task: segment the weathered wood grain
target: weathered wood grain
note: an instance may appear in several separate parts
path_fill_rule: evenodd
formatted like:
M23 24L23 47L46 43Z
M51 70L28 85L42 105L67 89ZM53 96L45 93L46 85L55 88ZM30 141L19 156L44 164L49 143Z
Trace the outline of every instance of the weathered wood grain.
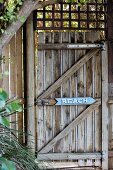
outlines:
M39 42L38 49L39 50L57 50L72 49L77 49L75 50L80 49L80 50L83 49L95 49L100 48L103 46L100 44L95 44L89 43L91 44L86 43L88 44L84 43L79 43L81 44L77 43L75 44L71 43L67 43L63 42L64 43L59 44L61 43L56 44L58 43L53 44L49 43L50 44L40 44ZM69 33L71 33L70 31ZM67 32L66 33L67 35Z
M56 160L60 160L58 161L63 160L83 160L81 159L85 160L89 159L94 160L92 159L96 160L94 159L99 160L103 157L102 156L101 153L98 152L94 153L96 152L90 153L91 152L87 153L88 152L84 153L80 152L82 153L50 153L42 154L38 154L38 156L37 160L42 161ZM111 154L110 155L111 157Z
M90 96L94 98L101 98L101 66L100 51L99 49L91 50L87 50L87 54L84 49L79 50L75 49L49 49L45 50L48 54L47 56L51 56L43 61L42 60L43 66L38 65L38 67L43 67L40 79L38 83L41 81L45 84L43 90L41 86L40 93L37 93L37 101L45 99L48 100L51 98L72 97ZM56 153L69 152L93 152L97 151L101 152L101 122L102 124L101 115L101 108L100 110L101 100L99 106L95 107L88 114L89 110L86 114L85 106L50 106L52 108L50 109L45 106L43 111L42 109L42 117L40 111L40 118L43 117L44 121L42 121L43 134L42 137L38 134L44 141L43 145L38 150L40 154L44 153L51 152L51 155ZM89 43L95 43L99 37L97 33L65 33L55 33L48 34L50 33L43 33L43 37L46 37L43 43L42 41L40 45L52 44L56 46L62 43L66 46L66 43L71 43L71 39L75 43L85 43L89 41ZM90 159L85 160L81 158L77 161L77 165L84 167L90 166L101 167L101 160L95 159ZM50 130L53 134L49 133L47 125L51 125L52 130ZM41 54L39 58L45 56L45 54ZM48 142L45 143L47 135L48 137ZM42 53L42 48L38 52ZM39 106L41 111L41 109L44 106ZM51 140L49 142L50 136L52 136ZM84 113L82 118L81 113ZM90 58L87 56L91 54ZM62 168L65 169L65 167Z
M23 72L22 59L22 28L21 28L17 31L16 36L16 43L15 41L16 45L16 64L15 62L16 70L16 84L15 82L16 88L16 94L17 98L22 98L23 96L23 83L22 81L23 77L22 79L23 75L22 77ZM19 131L21 135L18 135L19 139L20 142L23 143L23 134L22 136L23 130L23 112L19 113L17 115L17 128Z
M10 86L9 97L10 99L16 97L17 93L16 95L16 86L18 82L17 83L16 74L16 36L15 36L11 39L10 46L10 78L9 76L10 80L9 83L10 81ZM17 123L16 120L17 122L16 118L16 114L15 114L11 116L11 120L12 124L11 123L11 128L16 130L17 129L16 126Z
M108 98L108 61L107 48L107 44L105 44L105 51L102 51L102 151L103 155L102 164L102 169L107 170L108 168L108 108L107 104Z
M27 53L26 51L27 55L27 130L28 134L32 134L30 135L28 135L28 143L34 151L35 147L35 134L36 136L35 129L35 117L34 100L35 96L34 91L35 93L34 82L34 39L33 22L33 14L31 14L28 19L26 25L27 30L26 31L26 43Z
M43 83L44 77L43 79L44 71L44 63L45 51L40 50L38 51L37 52L36 70L36 95L40 95L44 90L44 81ZM45 136L44 131L44 118L43 113L44 115L43 111L44 113L44 107L40 106L36 106L36 110L37 124L37 150L39 150L43 147L45 143L44 138L45 138L44 134ZM38 41L44 43L45 43L45 38L44 33L40 33L38 37Z
M89 52L84 56L76 63L67 71L65 72L67 73L65 73L52 85L42 94L40 96L39 95L37 99L46 98L47 97L58 88L59 88L60 85L67 80L68 80L68 78L74 74L82 65L83 67L84 62L85 63L99 51L98 49L96 50L92 50Z
M45 50L44 61L44 90L48 88L53 82L53 75L52 77L53 73L53 67L52 54L52 50ZM52 127L53 129L52 124L53 123L52 116L52 107L50 106L44 106L44 113L43 111L45 122L45 139L44 137L45 144L49 142L52 138L53 137L52 134ZM52 42L52 34L53 33L49 32L45 34L45 41L49 41L47 42L50 43Z
M101 168L97 167L98 168L94 167L94 163L91 167L90 165L88 166L84 166L85 164L82 166L79 165L78 162L57 162L53 161L55 162L49 161L47 162L42 162L38 163L39 168L42 169L52 169L50 168L55 169L68 169L83 170L101 170L99 169Z
M53 82L54 82L60 77L62 73L61 72L61 59L62 51L58 50L53 50ZM62 119L61 106L56 106L58 107L54 107L55 112L55 116L53 117L54 127L54 135L52 136L56 136L62 129L62 123L61 125ZM58 33L60 32L55 32L54 35L54 43L61 43L62 41L62 32ZM53 147L54 152L60 152L62 147L62 142L60 141L58 141L54 147L54 149ZM53 96L58 97L56 96L61 97L61 87L59 87L53 94Z
M3 57L3 61L2 59L3 64L3 68L1 69L3 69L3 73L5 73L6 70L9 74L9 60L10 56L9 58L9 52L10 48L9 43L3 50L3 55L2 53ZM9 95L9 76L4 76L3 79L3 87L2 87Z
M10 85L9 82L10 78L8 74L8 76L4 76L4 73L7 72L8 72L9 75L10 73L9 65L10 61L10 54L9 56L10 52L10 46L8 43L7 45L3 50L3 54L2 52L3 57L2 64L3 62L2 66L2 70L3 78L2 83L3 83L1 88L2 88L6 91L8 95L8 100L9 98ZM9 122L11 118L12 117L8 117Z
M67 127L62 130L64 131L62 131L54 138L45 146L44 145L44 149L43 147L39 152L40 153L45 153L51 150L51 149L55 144L56 142L64 137L70 132L71 132L71 130L79 124L82 120L86 118L87 115L89 115L89 113L93 111L95 109L101 104L100 100L98 100L95 104L91 105L79 115L78 114L78 118L77 116L76 119L70 123Z
M101 61L101 53L98 53L96 57L94 59L94 78L95 76L94 81L94 97L101 97L102 88L101 87L101 74L102 76L101 68L102 70ZM102 120L102 114L101 107L97 109L96 109L94 114L95 122L95 127L94 129L95 133L94 150L97 151L101 151L102 144L102 140L101 136L102 130L101 124Z
M61 106L62 124L62 129L69 124L70 114L69 110L69 106ZM69 68L69 51L67 50L62 50L62 67L61 65L62 71L62 76ZM68 97L70 95L70 91L69 80L68 78L66 81L62 83L61 88L62 88L61 97ZM65 139L61 139L62 143L62 152L67 152L69 149L69 144L68 135L63 138ZM70 33L63 32L62 35L62 43L70 42L69 41L69 35Z

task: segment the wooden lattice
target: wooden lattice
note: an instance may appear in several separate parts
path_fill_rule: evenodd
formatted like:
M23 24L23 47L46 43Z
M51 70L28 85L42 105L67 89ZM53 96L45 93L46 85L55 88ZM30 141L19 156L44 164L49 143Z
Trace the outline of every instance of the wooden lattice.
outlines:
M37 31L37 29L40 30L105 30L106 28L106 19L107 5L106 0L90 0L92 1L86 4L81 4L76 2L70 3L68 3L64 1L58 4L52 5L50 5L34 12L34 26Z

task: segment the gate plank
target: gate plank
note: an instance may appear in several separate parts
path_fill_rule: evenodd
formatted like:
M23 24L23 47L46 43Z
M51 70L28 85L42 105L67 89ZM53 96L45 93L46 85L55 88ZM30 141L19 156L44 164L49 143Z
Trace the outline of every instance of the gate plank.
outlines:
M36 164L37 162L40 169L62 169L63 168L67 169L70 168L68 169L82 170L101 170L97 168L99 167L96 168L96 167L92 167L92 164L90 167L90 165L88 166L84 166L86 167L82 166L80 167L78 163L79 162L52 162L50 161L46 162L42 162L38 163L36 160ZM93 165L94 166L94 163Z
M108 108L107 104L108 100L108 61L107 48L107 44L105 44L105 51L102 51L102 151L103 155L102 164L102 168L103 170L107 170L108 168Z
M10 46L10 78L9 76L10 80L9 83L10 81L10 86L9 97L10 99L16 97L16 88L18 81L15 80L17 80L16 77L16 67L17 69L16 64L16 50L15 52L16 46L15 41L16 37L15 36L11 39ZM11 124L11 128L16 130L17 129L16 126L17 121L16 123L16 116L18 115L14 114L11 116L11 122L14 122Z
M73 43L69 44L71 43L66 43L62 42L64 43L59 44L61 43L56 44L58 43L53 44L49 43L50 44L41 44L41 42L38 46L38 49L41 50L57 50L72 49L93 49L100 48L103 46L101 44L97 44L87 43L88 44L84 43L79 43L81 44L77 43L75 44ZM66 33L68 33L67 31Z
M74 121L73 121L62 131L53 139L43 148L38 152L41 153L45 153L50 151L52 147L56 144L56 142L64 137L70 132L71 132L72 129L76 126L83 120L87 117L88 114L98 107L101 103L100 98L95 104L91 105L79 115L78 116Z
M83 65L77 72L77 97L86 96L84 93L85 91L84 92L85 86L85 77L86 71L84 74L84 63ZM77 152L84 152L84 144L85 138L84 140L85 136L84 123L84 121L81 121L79 125L77 127ZM76 53L77 60L78 60L82 57L80 56L84 56L86 54L86 50L77 50ZM81 41L82 44L84 41L84 34L86 33L79 33L77 37L77 42ZM83 112L84 109L85 111L86 106L82 105L80 106L78 106L77 109L77 116L82 112ZM80 165L83 165L84 163L84 159L83 161L82 159L78 161Z
M73 74L70 78L70 97L77 97L76 95L77 83L75 74ZM75 129L73 129L71 133L69 135L69 152L71 152L75 151ZM75 50L69 50L69 67L72 67L76 61L76 54ZM77 106L70 106L70 122L75 119L76 107ZM71 44L72 39L74 43L75 41L77 42L75 35L75 32L70 32L70 37L69 41Z
M52 54L52 50L45 50L44 65L44 90L48 88L53 82L53 75L52 77L53 73L53 65ZM44 106L44 113L43 111L45 122L44 121L45 135L45 139L44 137L45 143L47 143L52 139L52 128L53 130L52 124L53 120L52 119L53 112L53 108L49 106ZM48 43L51 43L52 41L52 33L50 32L46 33L45 34L45 38L46 42L48 39ZM51 95L50 97L52 97Z
M37 56L38 56L37 59L36 75L36 96L40 95L43 92L44 88L43 76L44 74L44 63L45 51L39 50ZM44 121L44 116L42 116L43 111L44 109L44 107L40 106L36 106L37 123L37 130L38 134L37 145L37 149L40 150L44 145L44 127L43 129ZM39 42L45 43L43 42L45 42L45 36L44 36L45 34L44 33L40 33L38 37Z
M102 117L101 108L97 108L94 113L95 123L94 132L95 130L94 139L95 137L94 145L95 143L94 150L98 152L99 151L101 151L102 145L101 134L102 130L100 120L102 121ZM99 53L95 58L94 64L95 62L94 69L94 80L95 78L94 83L94 97L101 97L101 68L102 70L101 65L101 54Z
M42 154L38 154L38 156L37 160L39 161L43 161L56 160L60 160L58 161L63 160L79 160L84 159L82 160L92 159L90 160L95 159L93 160L97 159L95 160L100 160L102 157L101 153L97 152L88 153L84 152L86 153L50 153Z
M61 75L61 51L59 50L52 50L53 54L52 52L53 60L53 82L55 82ZM54 110L52 114L54 115L53 118L53 136L55 136L60 132L62 127L61 126L61 106L54 106L53 110L54 108ZM62 32L58 33L60 32L55 32L53 34L54 36L54 40L53 40L55 44L57 43L61 43L62 41ZM56 152L60 152L61 145L62 145L60 141L58 141L53 149L55 153ZM61 97L61 87L59 87L53 94L53 98L57 97Z
M69 106L61 106L61 111L62 115L61 113L62 119L62 129L69 124L70 115ZM62 69L62 76L69 68L69 50L62 50L62 57L61 55L62 59L61 67ZM67 80L66 81L62 83L61 88L61 97L68 97L70 92L69 79ZM69 139L68 135L66 136L65 137L65 138L60 140L61 143L62 141L62 147L60 148L61 152L65 152L69 151L69 142L68 138ZM62 43L70 42L69 41L69 32L63 32L62 35Z
M62 83L64 83L67 79L68 81L68 78L74 74L82 65L83 67L83 63L84 64L91 58L95 55L96 55L96 53L100 50L98 49L96 49L91 50L84 56L76 63L68 70L65 72L67 73L65 73L53 84L41 95L36 99L38 100L42 98L46 98L47 97L59 87L60 87Z
M22 65L22 29L19 29L16 34L16 93L18 94L16 94L18 98L22 98L23 96L23 90L22 83L23 85L22 80L22 68L23 70ZM23 134L22 136L23 130L23 112L22 112L18 114L17 113L18 128L19 131L22 132L20 136L18 136L19 138L19 140L22 144L23 142ZM34 69L33 66L32 69ZM32 80L33 82L33 77ZM33 75L34 77L34 74ZM31 88L31 85L30 86Z

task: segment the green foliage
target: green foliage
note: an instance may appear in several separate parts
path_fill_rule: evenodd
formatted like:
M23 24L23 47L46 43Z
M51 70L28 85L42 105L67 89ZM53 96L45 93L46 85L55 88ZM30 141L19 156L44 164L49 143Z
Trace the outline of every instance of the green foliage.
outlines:
M23 0L0 0L0 8L1 6L0 15L0 34L4 33L5 30L8 25L14 21L17 20L18 16L18 14L17 16L19 10L23 3Z
M20 105L18 100L15 101L10 103L6 105L6 109L7 113L16 112L21 112L22 110L22 109L21 105Z
M8 97L6 92L1 88L0 89L0 125L4 127L8 127L10 126L10 122L9 121L5 116L6 112L7 113L18 111L18 112L21 111L22 111L22 107L19 103L18 101L12 102L8 104L7 103L7 97ZM0 158L0 169L3 170L16 170L16 168L14 162L8 160L2 156Z
M0 100L4 101L5 103L7 99L7 94L1 87L0 89ZM1 106L0 105L0 107L1 107Z
M9 120L5 117L7 114L7 113L20 112L22 111L22 106L20 105L18 100L12 102L7 104L7 97L8 97L6 92L1 88L0 89L0 124L4 126L8 127L10 124Z
M0 157L0 161L1 167L0 169L3 170L16 170L15 163L12 161L10 161L3 157Z
M8 96L6 92L1 88L0 89L0 170L16 170L16 166L17 167L22 170L37 170L39 169L37 164L35 162L35 156L28 148L21 146L15 134L19 132L14 129L10 129L10 122L8 118L7 117L18 112L22 112L22 106L20 105L18 100L11 102L8 101Z
M81 0L78 2L78 0L66 0L66 2L71 3L76 2L79 4L83 4L89 2L89 0Z
M0 116L0 124L4 126L8 127L10 124L7 118Z
M3 0L0 0L0 3L3 4Z

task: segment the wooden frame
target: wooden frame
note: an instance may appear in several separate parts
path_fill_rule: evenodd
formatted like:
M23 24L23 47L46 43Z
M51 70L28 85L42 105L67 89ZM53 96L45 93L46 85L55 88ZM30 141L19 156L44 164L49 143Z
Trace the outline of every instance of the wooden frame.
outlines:
M102 163L102 168L103 170L107 170L108 168L108 103L107 105L108 99L108 58L107 47L107 43L105 43L105 50L102 51L102 152L103 156Z
M44 149L43 147L39 152L40 153L45 153L49 152L56 143L56 142L64 137L70 132L72 132L70 131L74 129L73 128L77 126L82 120L86 118L88 114L98 107L101 103L101 102L99 99L95 104L91 105L85 110L77 117L75 117L77 118L73 121L65 128L54 138L45 146L44 145Z

